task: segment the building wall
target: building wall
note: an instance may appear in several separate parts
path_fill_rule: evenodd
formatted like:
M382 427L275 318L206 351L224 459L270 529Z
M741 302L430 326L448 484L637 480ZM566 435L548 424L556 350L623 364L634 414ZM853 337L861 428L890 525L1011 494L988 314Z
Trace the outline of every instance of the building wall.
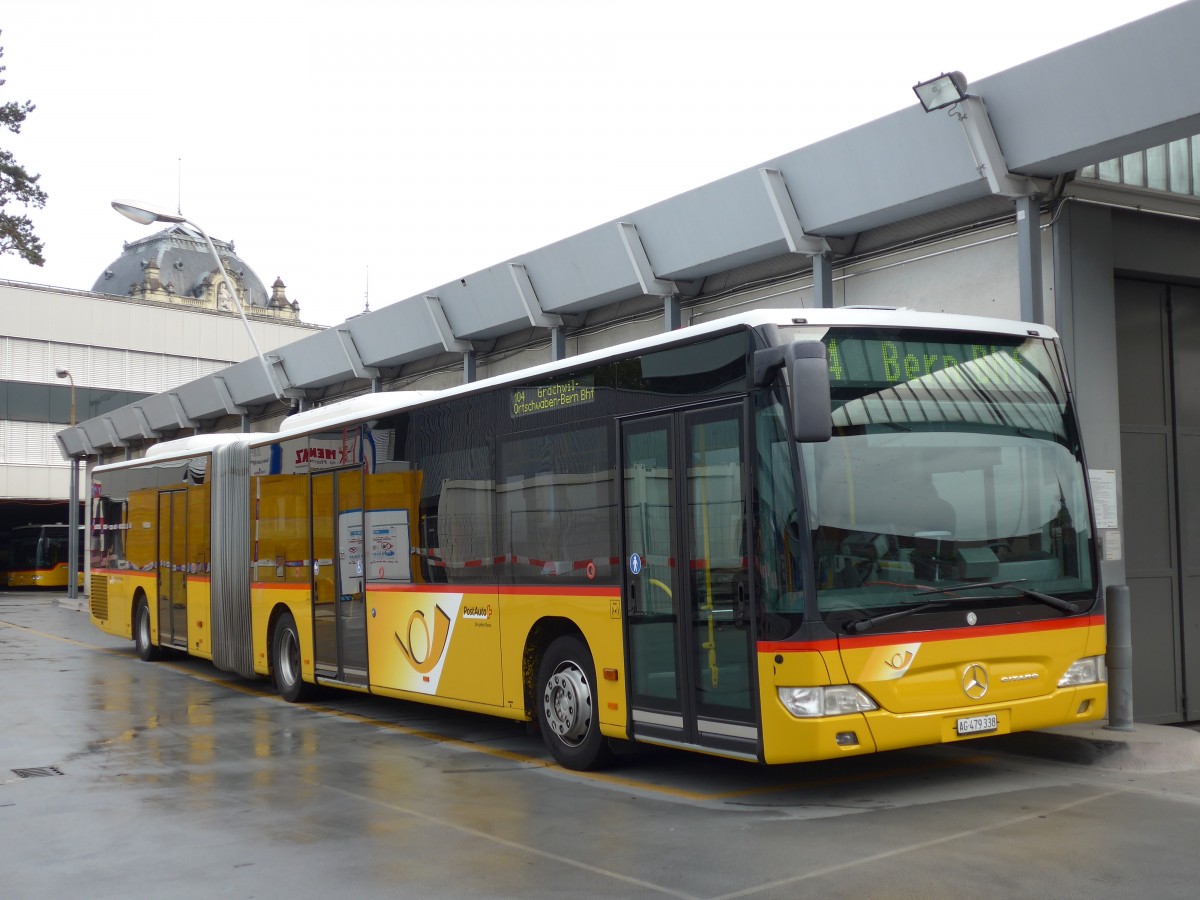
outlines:
M1200 570L1195 550L1200 532L1200 505L1196 501L1200 459L1195 394L1197 337L1200 327L1200 257L1193 251L1200 239L1200 221L1174 210L1165 215L1121 209L1122 195L1115 191L1110 198L1116 208L1075 201L1067 204L1055 228L1055 273L1060 304L1057 326L1062 333L1078 400L1089 469L1110 469L1116 472L1119 524L1117 545L1108 547L1102 566L1105 585L1128 585L1132 617L1134 712L1137 721L1161 723L1200 720Z
M185 309L91 293L0 281L0 385L5 403L0 404L0 499L67 500L70 465L61 455L53 434L70 424L70 385L55 375L58 368L70 370L76 386L76 421L82 421L114 406L124 405L122 393L155 394L220 370L255 354L241 318L234 314ZM318 327L250 319L255 336L264 353L312 334ZM11 411L6 399L13 396Z

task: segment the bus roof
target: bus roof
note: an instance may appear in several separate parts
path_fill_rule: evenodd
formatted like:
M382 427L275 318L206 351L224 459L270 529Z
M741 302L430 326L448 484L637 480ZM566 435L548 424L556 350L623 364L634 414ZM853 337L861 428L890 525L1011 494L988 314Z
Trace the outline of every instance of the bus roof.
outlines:
M131 467L150 462L163 461L186 458L204 453L212 452L216 448L238 442L248 442L257 435L246 433L227 433L219 433L195 435L155 444L148 448L142 458L112 463L94 467L93 472L99 472Z
M275 432L232 433L199 435L161 443L150 448L143 459L98 466L92 471L100 472L137 465L146 461L184 458L206 452L239 440L260 447L286 437L341 427L419 406L437 398L449 398L504 385L536 380L553 374L617 358L630 356L740 327L751 328L773 325L926 328L1055 340L1058 334L1049 326L1006 319L915 310L901 307L846 306L833 308L797 308L759 309L729 316L721 316L700 323L465 384L438 390L399 390L360 395L288 416Z

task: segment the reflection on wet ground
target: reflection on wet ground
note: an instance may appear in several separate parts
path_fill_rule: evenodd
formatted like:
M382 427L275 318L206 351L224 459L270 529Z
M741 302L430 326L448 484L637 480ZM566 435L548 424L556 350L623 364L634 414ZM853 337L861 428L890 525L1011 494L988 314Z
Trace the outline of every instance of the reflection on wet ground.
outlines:
M309 706L283 703L264 682L240 680L197 660L138 661L130 645L90 629L86 616L25 595L0 594L0 676L6 684L0 740L0 843L5 896L282 896L559 896L792 897L808 892L834 896L971 895L1121 896L1139 878L1165 896L1190 881L1200 779L1195 772L1141 777L1098 771L1009 754L989 741L776 769L652 748L624 753L609 772L580 774L553 766L539 739L518 723L356 694L328 693ZM23 778L13 770L55 766L62 774Z

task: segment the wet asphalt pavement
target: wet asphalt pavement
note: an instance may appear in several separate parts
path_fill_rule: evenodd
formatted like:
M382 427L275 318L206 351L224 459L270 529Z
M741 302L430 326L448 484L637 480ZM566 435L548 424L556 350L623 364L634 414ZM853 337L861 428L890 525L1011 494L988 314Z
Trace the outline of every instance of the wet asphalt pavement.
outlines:
M0 897L567 897L991 897L1194 897L1200 866L1194 849L1200 840L1200 735L1182 729L1143 730L1132 753L1086 738L1070 741L995 738L847 761L772 768L655 749L629 753L609 772L584 775L556 768L536 738L512 722L352 694L330 694L309 705L287 705L263 682L242 681L198 660L138 661L130 645L91 628L87 615L56 594L0 594Z

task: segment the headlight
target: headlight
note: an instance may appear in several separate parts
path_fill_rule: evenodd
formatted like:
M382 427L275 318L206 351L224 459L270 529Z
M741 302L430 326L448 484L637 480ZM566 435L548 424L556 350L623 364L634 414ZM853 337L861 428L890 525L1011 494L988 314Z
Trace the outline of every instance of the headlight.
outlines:
M1103 656L1095 656L1076 660L1057 683L1059 688L1107 682L1107 671Z
M785 707L796 717L806 718L844 715L857 712L863 712L878 709L877 704L860 689L853 685L837 685L822 687L795 687L778 689L779 698Z

